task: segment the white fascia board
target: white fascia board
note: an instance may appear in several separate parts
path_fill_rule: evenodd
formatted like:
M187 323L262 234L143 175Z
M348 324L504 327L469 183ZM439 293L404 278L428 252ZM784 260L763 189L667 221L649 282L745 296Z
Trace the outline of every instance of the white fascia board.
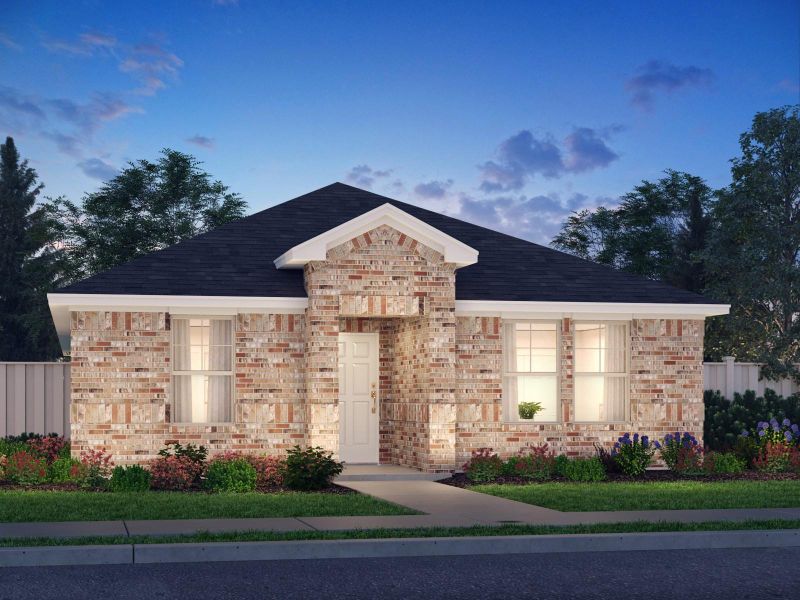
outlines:
M291 248L273 262L277 268L301 268L310 261L325 261L329 250L381 225L388 225L444 255L445 262L454 263L460 268L478 262L478 251L391 204L387 203Z
M585 319L628 320L635 318L669 318L704 319L708 317L729 314L730 304L684 304L662 303L619 303L597 302L549 302L456 300L456 316L499 316L506 319L547 319L568 317Z
M47 295L49 307L57 330L60 335L68 335L70 331L70 311L161 311L177 314L232 315L244 312L258 312L303 313L308 305L308 299L304 297L255 297L233 296L187 296L163 295L91 294L51 293Z

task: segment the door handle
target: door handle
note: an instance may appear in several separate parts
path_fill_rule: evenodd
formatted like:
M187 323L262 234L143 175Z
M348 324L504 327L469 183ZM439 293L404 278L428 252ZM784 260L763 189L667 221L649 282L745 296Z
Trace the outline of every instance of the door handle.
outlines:
M376 412L376 403L377 393L375 389L373 389L370 394L372 401L372 406L371 411L374 415Z

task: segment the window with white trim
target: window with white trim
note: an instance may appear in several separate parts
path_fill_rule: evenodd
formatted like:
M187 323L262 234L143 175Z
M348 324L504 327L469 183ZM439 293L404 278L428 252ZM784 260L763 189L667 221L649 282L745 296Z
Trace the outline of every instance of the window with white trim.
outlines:
M233 351L233 321L229 318L173 317L171 321L172 329L172 422L183 423L219 423L232 421Z
M515 321L503 323L504 356L504 412L508 421L527 421L530 412L526 413L525 408L530 409L530 403L538 403L539 409L533 417L534 422L557 422L559 413L558 374L559 353L558 348L558 322Z
M586 422L610 422L626 420L628 411L628 324L624 322L576 322L574 339L575 353L575 420Z

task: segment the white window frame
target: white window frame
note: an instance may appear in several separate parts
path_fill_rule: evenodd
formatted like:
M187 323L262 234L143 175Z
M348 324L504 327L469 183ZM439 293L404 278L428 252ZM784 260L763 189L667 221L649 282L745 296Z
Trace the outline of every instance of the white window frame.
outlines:
M582 376L601 376L605 378L623 378L627 381L624 390L624 417L620 420L592 420L588 421L573 419L575 423L585 424L610 423L625 423L630 421L631 408L630 395L631 326L630 321L586 319L573 321L573 375L575 382L572 392L577 393L577 379ZM625 329L625 373L607 373L592 371L578 371L577 356L577 325L594 325L618 325L624 323ZM573 396L573 411L576 410L575 400ZM573 412L573 418L577 414Z
M505 329L504 325L509 324L515 325L519 323L532 324L555 324L556 342L556 372L528 372L510 371L506 368L511 359L505 355L506 343L502 339L502 380L504 421L511 423L524 424L548 424L559 423L563 421L561 390L562 375L561 371L562 345L562 321L558 320L538 319L502 319L501 324L501 333L505 336ZM510 394L507 383L510 377L522 377L555 377L556 395L555 420L541 421L521 419L518 412L518 407L513 407L517 410L512 410ZM513 356L514 361L516 365L516 356Z
M235 380L236 346L235 342L236 326L235 316L227 315L182 314L180 315L170 315L170 376L170 424L181 425L229 425L236 422L235 406L236 402L235 393ZM226 371L208 370L176 370L174 329L172 322L179 319L193 320L226 320L231 322L231 369ZM207 421L174 421L175 407L173 400L174 396L174 380L176 376L230 376L231 420L219 422Z

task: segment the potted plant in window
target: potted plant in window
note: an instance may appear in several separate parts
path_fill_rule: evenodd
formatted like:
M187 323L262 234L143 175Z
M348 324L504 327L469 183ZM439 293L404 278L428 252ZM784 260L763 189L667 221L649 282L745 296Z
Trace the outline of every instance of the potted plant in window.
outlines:
M518 405L518 411L520 419L527 420L533 420L536 414L542 411L542 407L540 402L520 402Z

